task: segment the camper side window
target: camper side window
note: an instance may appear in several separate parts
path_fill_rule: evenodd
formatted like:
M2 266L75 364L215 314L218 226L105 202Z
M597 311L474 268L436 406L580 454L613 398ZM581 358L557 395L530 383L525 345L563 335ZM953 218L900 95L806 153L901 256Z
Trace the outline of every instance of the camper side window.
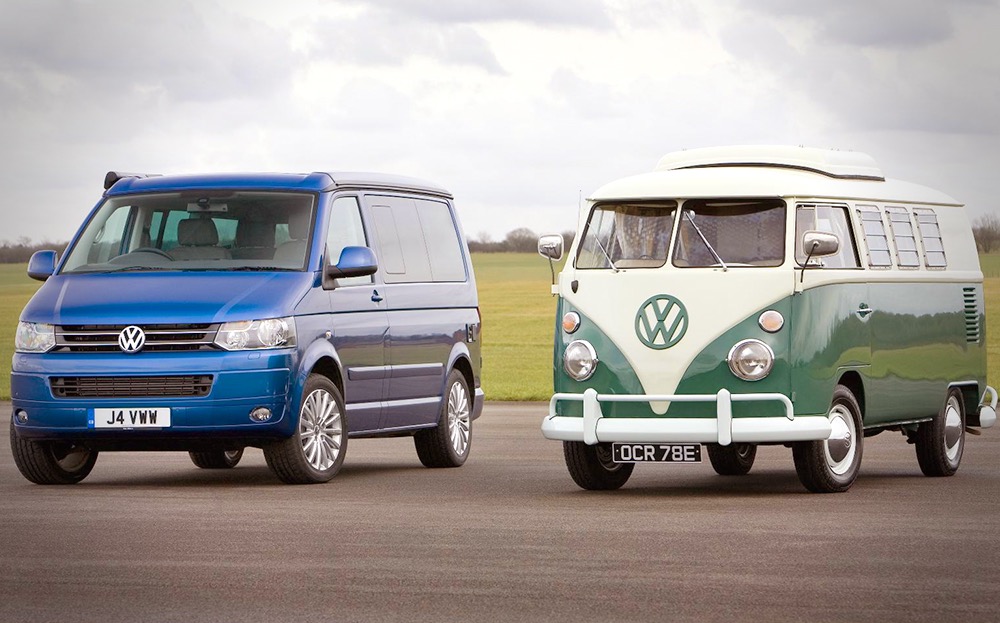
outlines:
M863 230L868 251L869 266L875 268L890 268L892 263L886 231L880 210L876 206L858 205L857 209Z
M914 215L917 221L924 250L925 264L928 268L945 268L947 264L941 233L936 215L933 210L924 208L914 208Z
M890 227L896 248L897 263L900 268L918 268L920 263L917 251L915 235L908 211L902 207L886 207L886 213L889 219Z
M832 269L860 267L856 247L849 223L847 207L842 206L811 204L799 204L796 213L796 260L799 265L804 265L807 255L802 246L803 235L808 231L820 231L835 234L840 241L839 250L834 255L810 259L810 264Z
M676 208L676 201L662 203L622 204L604 204L596 206L592 212L585 230L576 261L576 268L589 269L614 268L620 269L637 268L658 268L665 264L671 236Z

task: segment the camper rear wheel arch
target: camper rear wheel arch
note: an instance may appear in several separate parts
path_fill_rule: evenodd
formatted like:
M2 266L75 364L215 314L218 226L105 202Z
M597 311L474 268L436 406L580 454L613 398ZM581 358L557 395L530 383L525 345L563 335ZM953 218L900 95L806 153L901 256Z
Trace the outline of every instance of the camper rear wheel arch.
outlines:
M860 406L853 393L845 385L838 385L835 389L828 415L833 430L830 438L826 440L793 443L793 457L798 478L809 491L818 493L846 492L853 484L860 470L864 438Z
M941 411L930 421L921 423L915 436L915 445L918 462L922 471L926 476L935 477L951 476L957 471L964 451L966 419L963 396L960 389L953 387L949 391Z
M592 490L613 490L622 487L628 480L634 469L634 463L613 463L611 445L607 444L588 445L582 442L563 441L564 457L568 470L575 483L583 489Z
M739 443L726 446L718 444L705 444L712 467L718 475L735 476L746 475L751 469L755 459L757 448L756 444Z

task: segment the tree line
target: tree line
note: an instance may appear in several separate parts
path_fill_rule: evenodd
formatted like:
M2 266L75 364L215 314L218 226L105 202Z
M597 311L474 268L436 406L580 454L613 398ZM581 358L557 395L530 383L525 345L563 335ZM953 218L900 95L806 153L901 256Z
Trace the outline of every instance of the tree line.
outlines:
M488 232L480 232L477 238L468 237L468 245L471 252L490 253L518 252L533 253L537 251L537 243L539 235L527 228L521 227L508 232L502 240L493 240ZM574 239L575 234L571 231L566 231L561 234L564 240L564 250L568 250Z
M40 250L56 250L61 255L68 243L63 241L58 243L46 241L36 243L25 237L21 237L15 242L4 241L0 242L0 263L27 263L33 253Z

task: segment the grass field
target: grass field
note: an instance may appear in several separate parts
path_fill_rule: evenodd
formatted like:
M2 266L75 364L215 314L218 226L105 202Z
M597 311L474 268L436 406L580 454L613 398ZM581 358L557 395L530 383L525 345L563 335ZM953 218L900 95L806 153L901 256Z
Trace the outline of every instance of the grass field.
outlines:
M555 323L554 313L556 301L550 294L550 276L548 262L534 254L479 254L472 256L478 283L483 326L484 387L489 400L548 400L552 391L552 342ZM39 284L26 276L25 265L0 264L0 395L0 399L10 399L9 375L15 327L21 310ZM987 340L991 386L1000 387L1000 253L981 257L984 275L988 333Z

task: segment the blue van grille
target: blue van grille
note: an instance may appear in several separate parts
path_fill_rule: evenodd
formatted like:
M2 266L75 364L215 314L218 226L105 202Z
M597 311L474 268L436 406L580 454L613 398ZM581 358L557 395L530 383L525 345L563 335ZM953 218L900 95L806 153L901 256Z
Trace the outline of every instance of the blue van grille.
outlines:
M964 314L967 342L972 343L980 343L981 337L981 330L979 306L976 288L972 287L963 288L964 308Z
M112 377L50 377L50 385L53 395L58 398L118 398L161 397L201 397L210 394L214 377L210 375L184 375L178 376Z
M220 324L174 324L140 325L145 334L145 343L142 352L215 350L213 343ZM120 352L118 338L121 331L131 325L60 325L55 328L56 346L53 352Z

